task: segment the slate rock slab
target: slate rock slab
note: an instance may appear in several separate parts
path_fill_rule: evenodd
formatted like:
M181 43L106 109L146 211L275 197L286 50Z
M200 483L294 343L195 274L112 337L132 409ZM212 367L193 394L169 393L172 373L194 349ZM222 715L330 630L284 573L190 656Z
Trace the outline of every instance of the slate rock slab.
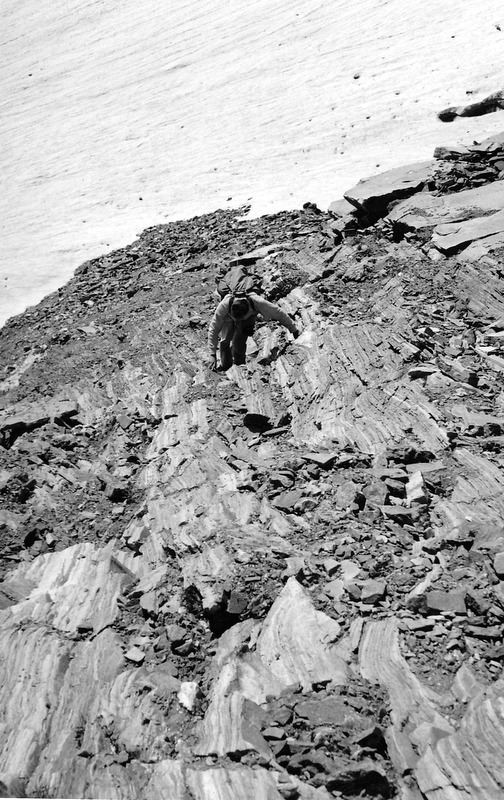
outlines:
M502 210L504 203L504 185L499 181L452 194L436 195L429 193L422 193L397 203L388 215L387 219L408 229L415 230L444 223L459 222Z
M344 198L358 209L372 215L382 215L392 201L405 198L422 190L424 186L429 184L436 164L435 160L431 160L408 165L390 170L360 181L356 186L344 193Z
M474 241L483 240L488 237L504 233L504 209L493 214L487 216L465 221L439 225L435 228L432 240L434 245L443 252L449 254L464 246ZM503 206L504 204L504 182L503 185Z

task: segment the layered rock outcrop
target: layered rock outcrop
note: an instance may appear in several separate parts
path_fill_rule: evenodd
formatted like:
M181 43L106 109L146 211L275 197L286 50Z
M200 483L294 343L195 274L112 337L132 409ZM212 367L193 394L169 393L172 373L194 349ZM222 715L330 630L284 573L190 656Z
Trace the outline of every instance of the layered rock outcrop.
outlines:
M405 800L497 800L503 793L504 528L503 471L504 386L502 245L490 233L478 240L484 248L469 255L471 236L447 247L439 243L448 225L486 226L503 208L499 175L481 189L457 183L458 194L446 194L457 161L444 150L425 180L405 182L418 194L404 200L405 181L395 173L348 191L354 211L342 202L325 215L308 202L303 210L250 221L239 212L224 212L148 230L132 246L84 265L67 287L4 327L0 468L2 580L0 587L0 651L2 662L0 776L3 796L101 798L260 798L399 797ZM267 294L294 317L303 334L295 341L281 329L260 323L250 344L247 365L214 375L205 363L207 320L215 303L213 279L220 266L231 262L256 264ZM478 149L480 163L503 146L498 141Z

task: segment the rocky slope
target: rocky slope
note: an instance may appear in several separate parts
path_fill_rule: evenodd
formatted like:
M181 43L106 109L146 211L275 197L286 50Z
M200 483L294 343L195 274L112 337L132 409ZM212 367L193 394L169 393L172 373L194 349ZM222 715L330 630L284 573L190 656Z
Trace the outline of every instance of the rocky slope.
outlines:
M4 364L0 423L1 567L0 656L2 660L0 773L3 796L212 800L356 797L442 800L497 799L504 793L504 527L504 352L504 220L504 136L471 147L437 151L435 159L362 182L324 214L308 202L303 210L250 220L231 210L147 230L133 245L83 265L65 288L7 324L1 333ZM258 326L246 366L215 375L206 366L206 334L217 269L233 260L256 264L267 294L293 316L304 332L297 341L272 324Z

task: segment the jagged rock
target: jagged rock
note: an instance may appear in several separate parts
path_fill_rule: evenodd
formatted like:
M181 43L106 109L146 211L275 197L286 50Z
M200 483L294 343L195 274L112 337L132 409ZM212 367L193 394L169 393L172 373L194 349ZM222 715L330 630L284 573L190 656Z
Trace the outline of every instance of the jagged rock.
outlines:
M344 660L336 654L334 642L338 639L340 630L339 624L324 614L314 609L307 595L295 578L290 578L281 594L273 605L257 638L256 651L271 671L287 685L300 682L303 687L311 688L311 684L329 680L336 684L342 684L346 682L347 669Z
M407 508L401 505L384 505L380 506L380 510L385 517L392 520L396 520L400 522L411 522L418 518L418 511L414 508Z
M344 193L344 198L358 209L376 217L384 214L388 206L392 201L408 197L418 192L431 181L436 161L426 161L390 170L359 182L356 186Z
M336 685L346 682L347 669L345 661L339 655L334 643L340 631L338 623L314 609L306 593L294 578L290 578L282 592L273 605L259 632L248 623L236 626L222 638L220 650L216 656L217 679L213 686L209 706L201 727L201 734L197 752L202 755L210 753L225 754L255 749L267 755L269 750L257 724L247 719L247 703L262 704L267 696L278 696L285 687L298 682L308 690L315 683L332 680ZM244 640L253 634L248 653L241 655Z
M150 591L143 594L140 598L140 605L144 612L149 615L155 617L157 616L159 608L158 597L156 591Z

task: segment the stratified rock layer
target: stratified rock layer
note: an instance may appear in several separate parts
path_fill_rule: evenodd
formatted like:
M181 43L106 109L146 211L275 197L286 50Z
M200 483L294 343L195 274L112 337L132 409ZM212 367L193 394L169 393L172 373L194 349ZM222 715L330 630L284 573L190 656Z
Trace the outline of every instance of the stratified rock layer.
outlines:
M0 780L3 794L32 797L229 799L362 797L443 800L496 800L504 794L504 685L500 677L504 655L504 573L503 484L504 409L503 290L499 252L444 257L421 232L400 241L391 217L344 238L345 228L308 203L305 210L250 222L229 211L146 231L133 246L83 266L67 288L4 328L0 466L2 573L0 588L0 657L4 679L0 692ZM295 342L285 331L260 322L249 344L248 364L217 375L206 366L206 333L217 269L229 262L256 264L268 296L294 317L302 333ZM351 223L363 225L404 193L447 185L460 158L490 158L500 143L446 153L441 177L428 166L426 177L383 176L348 194L356 210ZM500 196L494 167L489 191L465 187L456 195L424 195L435 220L463 206L470 191L493 198L485 213ZM492 214L470 224L485 226Z

